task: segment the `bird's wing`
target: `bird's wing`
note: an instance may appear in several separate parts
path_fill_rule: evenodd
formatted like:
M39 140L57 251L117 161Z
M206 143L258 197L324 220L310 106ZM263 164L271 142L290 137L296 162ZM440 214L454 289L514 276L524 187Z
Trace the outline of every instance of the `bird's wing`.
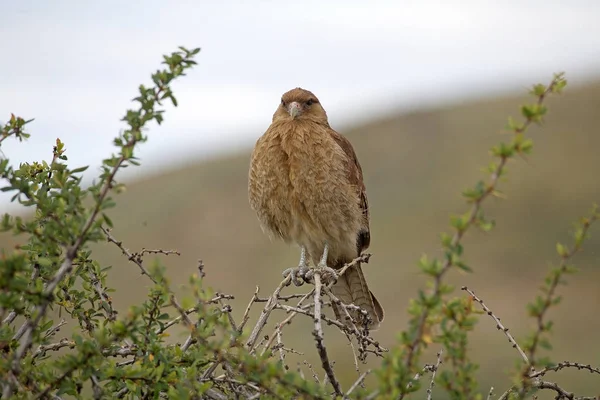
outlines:
M347 170L347 175L350 183L356 187L359 195L359 204L362 210L364 218L362 226L357 238L357 244L359 253L368 248L370 243L370 236L369 221L370 217L366 189L363 179L362 169L355 152L350 142L346 137L331 129L329 129L330 134L336 142L342 149L348 157Z

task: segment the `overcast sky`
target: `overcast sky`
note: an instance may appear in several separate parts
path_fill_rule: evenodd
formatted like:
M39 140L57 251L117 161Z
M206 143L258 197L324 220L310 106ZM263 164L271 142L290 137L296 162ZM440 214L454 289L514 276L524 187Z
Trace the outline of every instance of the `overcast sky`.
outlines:
M167 111L164 125L150 129L150 140L138 153L142 158L141 173L152 173L157 167L198 160L214 152L252 143L266 130L282 93L298 85L315 92L328 112L332 126L338 128L395 110L455 101L463 97L519 89L536 81L547 81L553 72L565 70L573 84L594 77L600 65L600 2L596 0L412 1L163 1L18 1L0 0L2 20L0 27L0 120L6 121L11 113L36 120L28 127L33 136L28 143L5 141L1 151L15 163L49 158L56 137L65 142L71 166L92 165L93 172L112 149L112 139L124 125L120 121L141 83L150 83L149 76L159 65L163 54L175 50L177 46L202 47L197 66L174 87L180 106ZM0 210L6 209L8 196L1 195Z

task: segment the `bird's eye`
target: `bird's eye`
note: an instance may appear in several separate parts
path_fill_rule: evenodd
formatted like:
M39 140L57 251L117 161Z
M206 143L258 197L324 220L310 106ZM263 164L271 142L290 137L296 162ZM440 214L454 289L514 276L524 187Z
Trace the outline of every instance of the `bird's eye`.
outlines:
M315 102L314 101L313 99L309 99L306 103L306 105L310 106L311 105Z
M285 106L285 102L282 97L281 101L281 105L284 106Z

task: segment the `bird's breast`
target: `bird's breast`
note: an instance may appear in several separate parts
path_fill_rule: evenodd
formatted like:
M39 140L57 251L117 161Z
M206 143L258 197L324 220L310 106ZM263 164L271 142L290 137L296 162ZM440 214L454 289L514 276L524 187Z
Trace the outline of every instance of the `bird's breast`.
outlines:
M358 230L362 215L359 205L357 188L348 181L348 159L343 150L326 130L315 129L310 131L296 130L294 134L284 138L281 143L282 149L287 154L290 189L288 200L293 219L297 227L312 238L319 238L323 241L332 242L352 242L355 234Z
M346 154L325 128L289 124L286 130L281 126L268 130L257 144L253 157L250 178L250 191L251 203L257 212L264 227L285 239L294 241L313 249L321 246L326 242L340 249L355 249L356 235L360 228L362 213L360 209L357 188L349 182L347 167L348 161Z

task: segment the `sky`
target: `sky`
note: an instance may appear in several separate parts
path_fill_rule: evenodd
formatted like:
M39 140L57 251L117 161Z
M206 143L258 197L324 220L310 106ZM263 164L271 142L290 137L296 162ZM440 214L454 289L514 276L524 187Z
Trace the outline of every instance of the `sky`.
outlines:
M164 124L148 129L149 140L138 152L143 164L129 178L155 173L161 168L174 168L228 151L250 146L267 128L283 92L298 86L314 91L327 111L331 125L337 129L393 112L450 103L474 97L521 90L535 82L548 82L553 72L566 71L569 81L577 85L600 75L600 2L592 0L416 1L225 1L88 1L0 0L2 20L0 27L0 121L6 121L11 113L36 120L28 126L32 137L26 144L7 139L2 145L0 157L8 157L14 165L50 158L56 137L65 142L71 167L90 165L89 178L97 172L102 159L113 151L112 140L125 125L120 121L141 83L150 84L150 74L159 67L163 55L183 46L203 49L197 57L198 65L173 86L180 107L167 107ZM1 194L0 211L9 210L8 194Z

